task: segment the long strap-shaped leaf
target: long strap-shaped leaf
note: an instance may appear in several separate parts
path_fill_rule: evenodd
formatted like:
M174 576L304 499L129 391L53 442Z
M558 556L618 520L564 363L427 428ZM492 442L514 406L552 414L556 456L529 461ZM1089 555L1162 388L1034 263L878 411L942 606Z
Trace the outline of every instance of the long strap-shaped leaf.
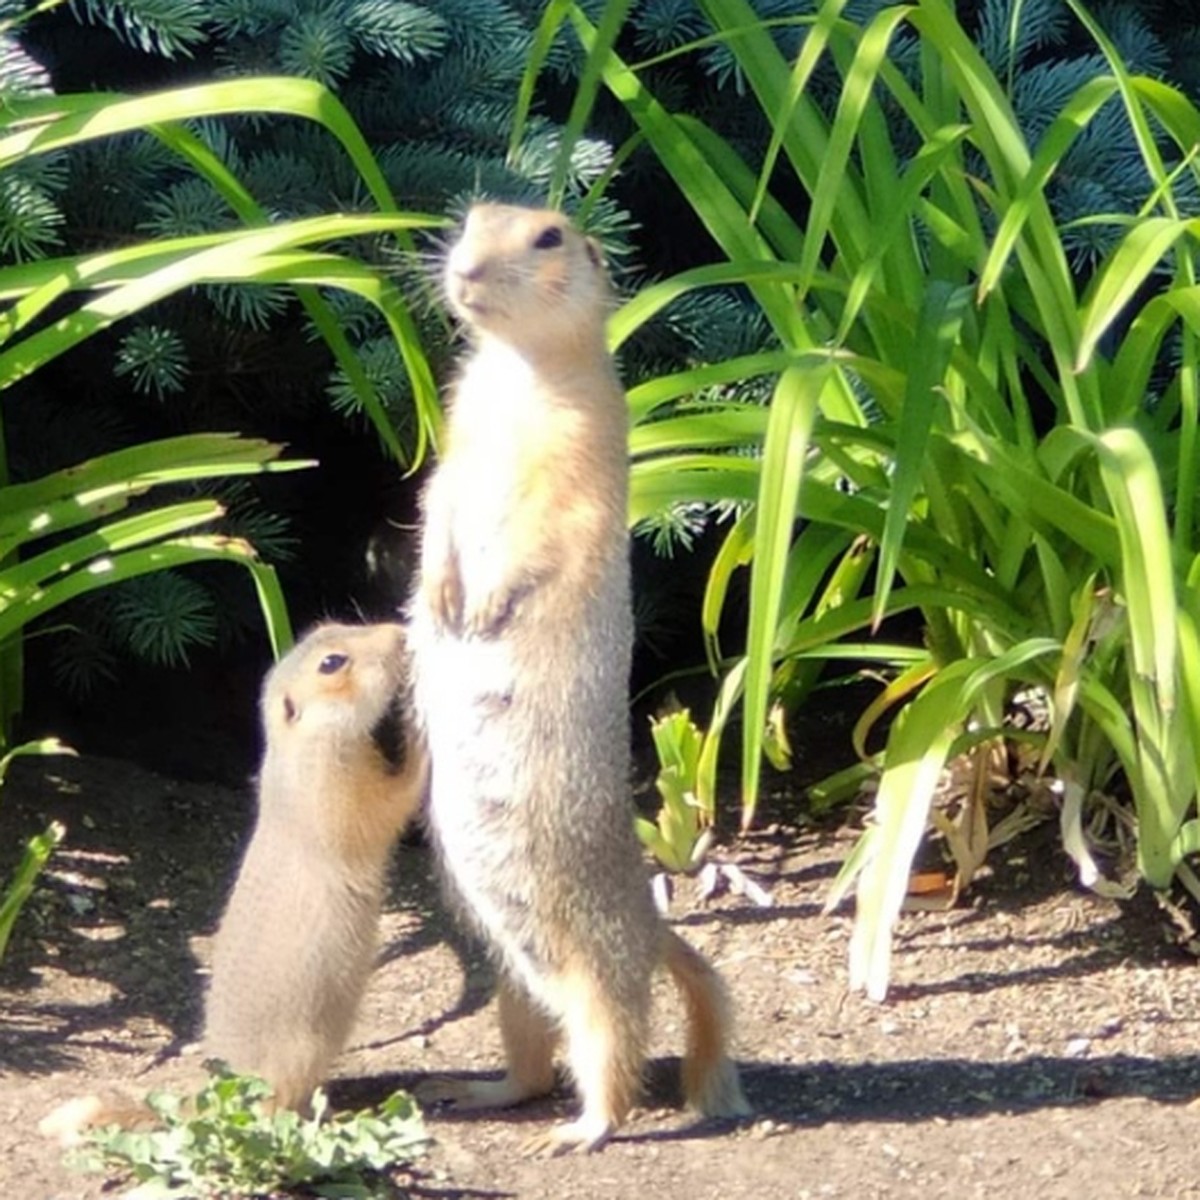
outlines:
M750 588L750 608L747 633L747 661L742 774L742 827L749 828L755 813L759 780L758 766L766 720L768 692L774 664L775 632L780 608L782 584L791 542L804 463L821 396L833 367L828 362L790 368L781 376L773 397L763 451L761 476L756 508L758 525Z
M252 225L267 223L267 214L210 149L178 122L191 118L255 112L273 112L318 121L343 145L382 212L395 215L396 205L384 175L352 118L333 94L316 82L284 76L211 83L133 98L101 94L14 100L0 126L12 131L0 140L0 162L61 149L72 144L139 129L152 133L182 157L222 195L242 220ZM315 287L297 286L297 295L338 362L385 445L400 462L406 456L371 381L330 308ZM436 434L439 423L437 393L415 326L405 305L393 305L389 320L411 380L419 412L417 462L424 454L428 434ZM399 222L393 230L406 248L412 249L407 226Z
M858 910L850 945L850 985L876 1000L884 999L889 979L892 929L903 905L913 860L924 833L935 788L963 719L981 690L995 679L1014 674L1021 678L1028 663L1056 653L1060 644L1052 639L1029 639L988 663L964 658L943 669L895 722L888 738L887 765L880 782L875 805L876 826L864 859L859 861Z

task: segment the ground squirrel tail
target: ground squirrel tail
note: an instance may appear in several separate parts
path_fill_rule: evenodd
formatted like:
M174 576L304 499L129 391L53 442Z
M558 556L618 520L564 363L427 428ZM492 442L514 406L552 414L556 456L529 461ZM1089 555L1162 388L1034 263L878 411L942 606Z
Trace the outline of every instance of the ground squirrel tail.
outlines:
M126 1130L152 1127L158 1119L153 1111L144 1103L120 1091L111 1090L105 1092L75 1097L60 1104L38 1123L38 1131L43 1137L57 1141L62 1147L70 1147L80 1144L88 1130L109 1125L116 1125Z
M689 1106L706 1116L744 1116L752 1112L742 1090L735 1065L729 1055L732 1019L729 1001L723 982L708 960L674 932L667 929L664 953L665 965L683 997L687 1019L687 1042L682 1072L685 1098Z

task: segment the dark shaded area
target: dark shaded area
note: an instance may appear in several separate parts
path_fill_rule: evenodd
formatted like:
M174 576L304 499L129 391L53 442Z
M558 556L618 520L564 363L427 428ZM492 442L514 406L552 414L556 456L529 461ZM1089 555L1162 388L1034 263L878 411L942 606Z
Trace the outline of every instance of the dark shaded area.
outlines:
M993 1113L1032 1113L1044 1108L1092 1105L1111 1098L1135 1097L1167 1104L1189 1103L1200 1090L1200 1054L1150 1058L1119 1055L1086 1059L1036 1057L1018 1062L984 1062L946 1058L850 1065L836 1062L812 1062L800 1066L747 1062L740 1064L747 1093L755 1098L756 1116L802 1126L831 1123L922 1122L938 1118L950 1120ZM330 1086L330 1098L336 1107L351 1109L378 1103L396 1089L411 1090L423 1076L400 1072L359 1079L342 1079ZM646 1075L646 1104L677 1108L682 1105L678 1059L666 1058L649 1063ZM572 1096L565 1080L553 1096L521 1106L505 1119L535 1128L552 1119L562 1119L571 1108ZM617 1134L617 1141L643 1142L716 1137L738 1123L708 1119L672 1131ZM493 1114L456 1114L449 1108L438 1115L449 1122L495 1119Z

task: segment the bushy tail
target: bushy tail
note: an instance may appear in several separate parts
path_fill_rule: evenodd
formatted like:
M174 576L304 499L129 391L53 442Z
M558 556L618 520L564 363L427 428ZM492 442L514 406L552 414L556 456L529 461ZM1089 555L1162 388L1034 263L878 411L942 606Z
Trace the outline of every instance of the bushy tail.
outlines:
M707 959L671 930L665 930L664 963L683 997L687 1019L687 1042L683 1064L683 1089L687 1104L704 1115L732 1117L749 1115L752 1111L742 1091L737 1069L729 1054L732 1022L730 1003L722 980Z
M153 1127L158 1121L157 1115L145 1104L117 1090L103 1093L76 1097L59 1105L38 1123L38 1131L44 1137L57 1141L61 1146L68 1147L79 1144L88 1130L114 1124L128 1130Z

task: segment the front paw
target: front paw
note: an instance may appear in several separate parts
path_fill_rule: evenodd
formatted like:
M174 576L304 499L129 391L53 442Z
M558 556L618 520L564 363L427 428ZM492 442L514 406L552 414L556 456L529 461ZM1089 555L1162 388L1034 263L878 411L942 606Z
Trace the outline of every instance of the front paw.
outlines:
M463 619L463 634L483 639L493 638L499 635L512 620L518 609L520 602L529 589L514 587L498 589L488 594L480 604L472 606Z
M422 592L423 602L430 614L435 628L439 631L456 635L461 634L463 626L464 592L460 573L455 562L450 562L443 571L426 573L422 582Z

